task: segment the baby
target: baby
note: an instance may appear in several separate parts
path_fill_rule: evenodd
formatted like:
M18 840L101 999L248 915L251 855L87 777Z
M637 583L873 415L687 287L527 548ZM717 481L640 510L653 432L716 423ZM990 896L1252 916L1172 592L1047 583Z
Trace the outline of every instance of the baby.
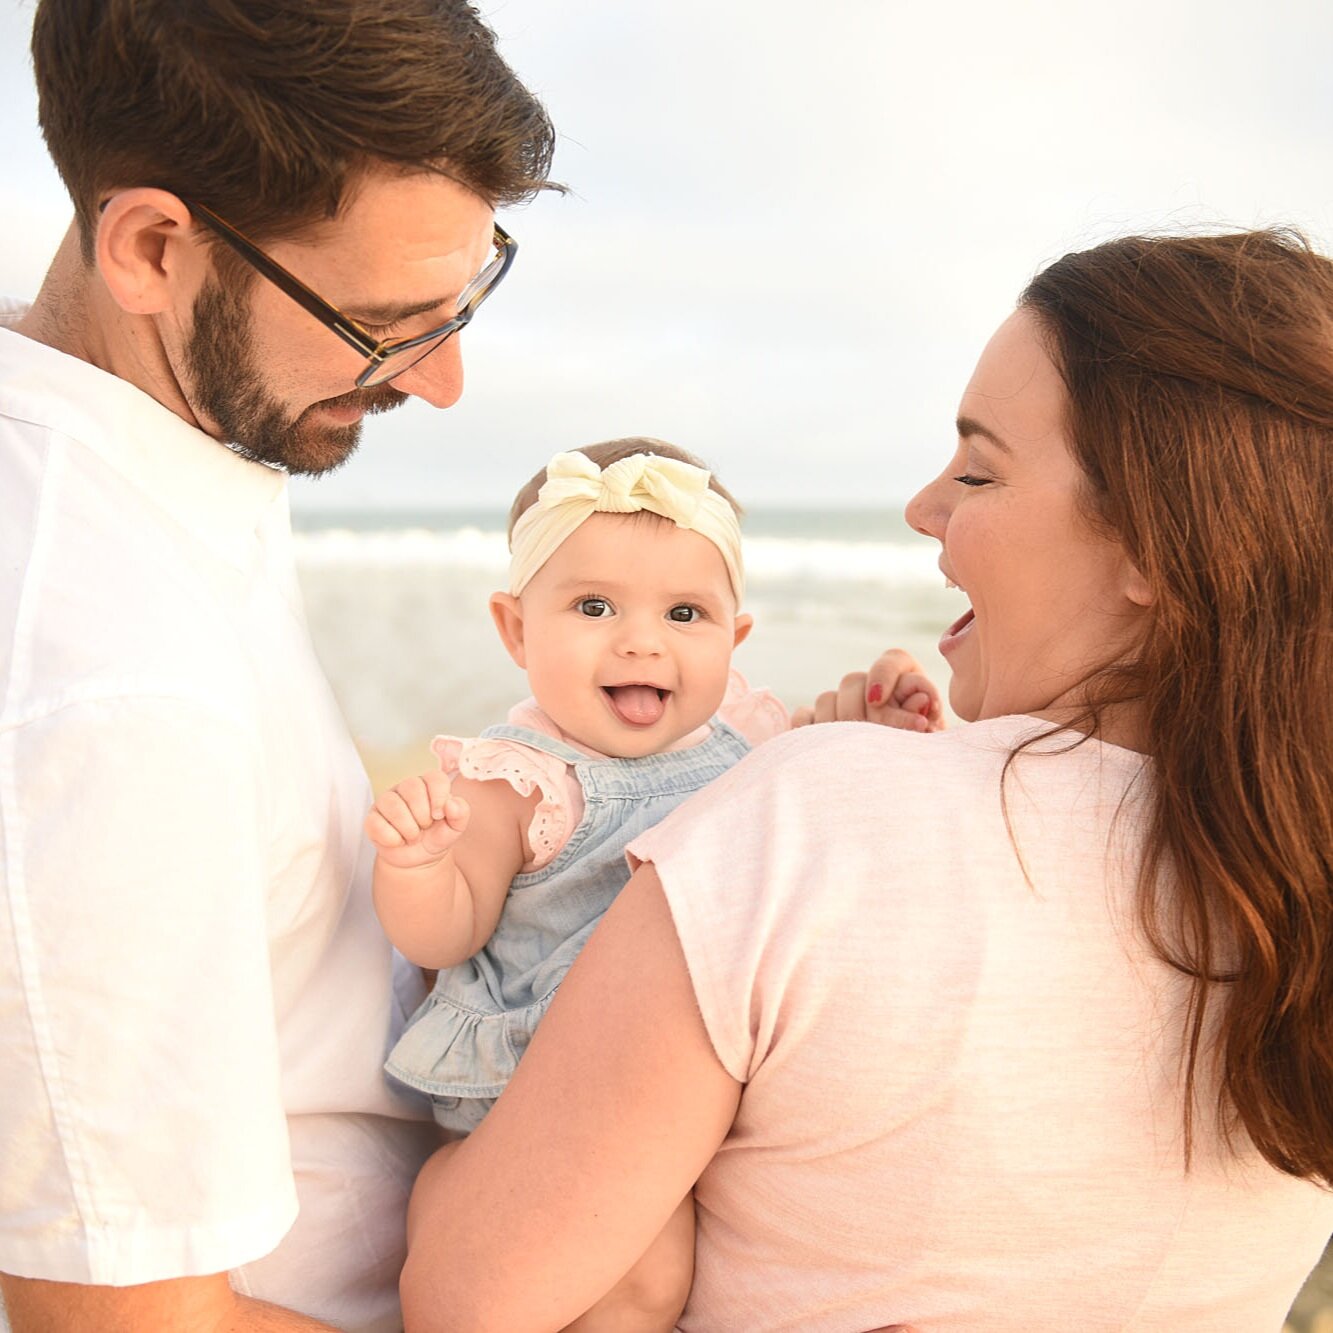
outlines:
M437 1121L453 1139L474 1130L505 1086L565 973L629 875L624 846L764 740L791 725L785 709L768 691L752 691L730 666L733 649L750 633L751 617L740 612L743 591L739 507L697 459L663 442L631 438L560 454L519 493L511 513L510 590L492 595L491 613L508 654L526 672L534 695L476 740L438 737L432 746L441 768L399 784L378 799L365 825L377 852L373 895L381 923L397 948L424 969L440 969L434 988L391 1053L386 1067L394 1078L431 1096ZM684 1304L692 1277L693 1203L688 1196L639 1264L573 1328L670 1329ZM939 715L938 697L920 672L908 671L890 692L925 724Z

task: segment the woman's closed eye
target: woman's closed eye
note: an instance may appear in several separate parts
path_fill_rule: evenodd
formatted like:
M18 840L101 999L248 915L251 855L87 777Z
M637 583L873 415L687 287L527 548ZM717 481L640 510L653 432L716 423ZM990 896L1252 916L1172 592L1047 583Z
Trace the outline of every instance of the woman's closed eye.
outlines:
M981 476L971 473L964 473L952 477L952 480L963 485L971 487L980 487L990 484L993 479Z

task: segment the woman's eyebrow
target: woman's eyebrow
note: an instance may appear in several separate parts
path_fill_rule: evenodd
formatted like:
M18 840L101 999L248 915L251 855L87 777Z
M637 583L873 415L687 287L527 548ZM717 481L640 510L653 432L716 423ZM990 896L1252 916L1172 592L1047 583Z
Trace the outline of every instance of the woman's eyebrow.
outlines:
M972 418L961 415L956 422L957 433L960 438L965 439L976 436L984 438L1005 454L1013 454L1009 445L1001 438L991 430Z

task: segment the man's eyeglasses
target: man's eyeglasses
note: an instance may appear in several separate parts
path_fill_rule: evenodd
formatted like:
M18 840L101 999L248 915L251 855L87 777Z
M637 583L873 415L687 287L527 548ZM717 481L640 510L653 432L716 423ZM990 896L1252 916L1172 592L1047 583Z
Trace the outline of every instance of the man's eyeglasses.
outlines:
M350 346L367 358L367 364L354 381L358 389L382 384L409 370L471 321L477 309L500 283L513 261L518 245L498 224L494 225L493 255L459 295L456 314L440 326L411 337L376 339L366 328L322 298L207 207L181 197L191 213L255 269Z

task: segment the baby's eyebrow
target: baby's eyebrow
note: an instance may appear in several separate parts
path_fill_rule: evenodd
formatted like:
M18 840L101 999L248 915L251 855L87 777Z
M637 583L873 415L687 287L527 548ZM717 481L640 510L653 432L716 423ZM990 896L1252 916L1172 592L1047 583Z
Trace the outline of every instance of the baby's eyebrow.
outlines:
M606 579L579 575L574 575L559 582L555 587L560 590L572 590L576 588L587 591L594 588L609 591L616 591L623 587L621 583Z
M622 580L582 577L574 575L553 585L556 592L562 594L576 591L589 596L604 595L619 598L627 589L633 592L639 591L640 585ZM723 593L700 588L691 590L678 590L661 593L663 601L671 604L691 602L707 605L722 600Z
M1012 450L1008 444L992 430L970 417L960 416L956 422L957 435L963 439L975 436L979 436L985 439L1006 454L1011 454Z

